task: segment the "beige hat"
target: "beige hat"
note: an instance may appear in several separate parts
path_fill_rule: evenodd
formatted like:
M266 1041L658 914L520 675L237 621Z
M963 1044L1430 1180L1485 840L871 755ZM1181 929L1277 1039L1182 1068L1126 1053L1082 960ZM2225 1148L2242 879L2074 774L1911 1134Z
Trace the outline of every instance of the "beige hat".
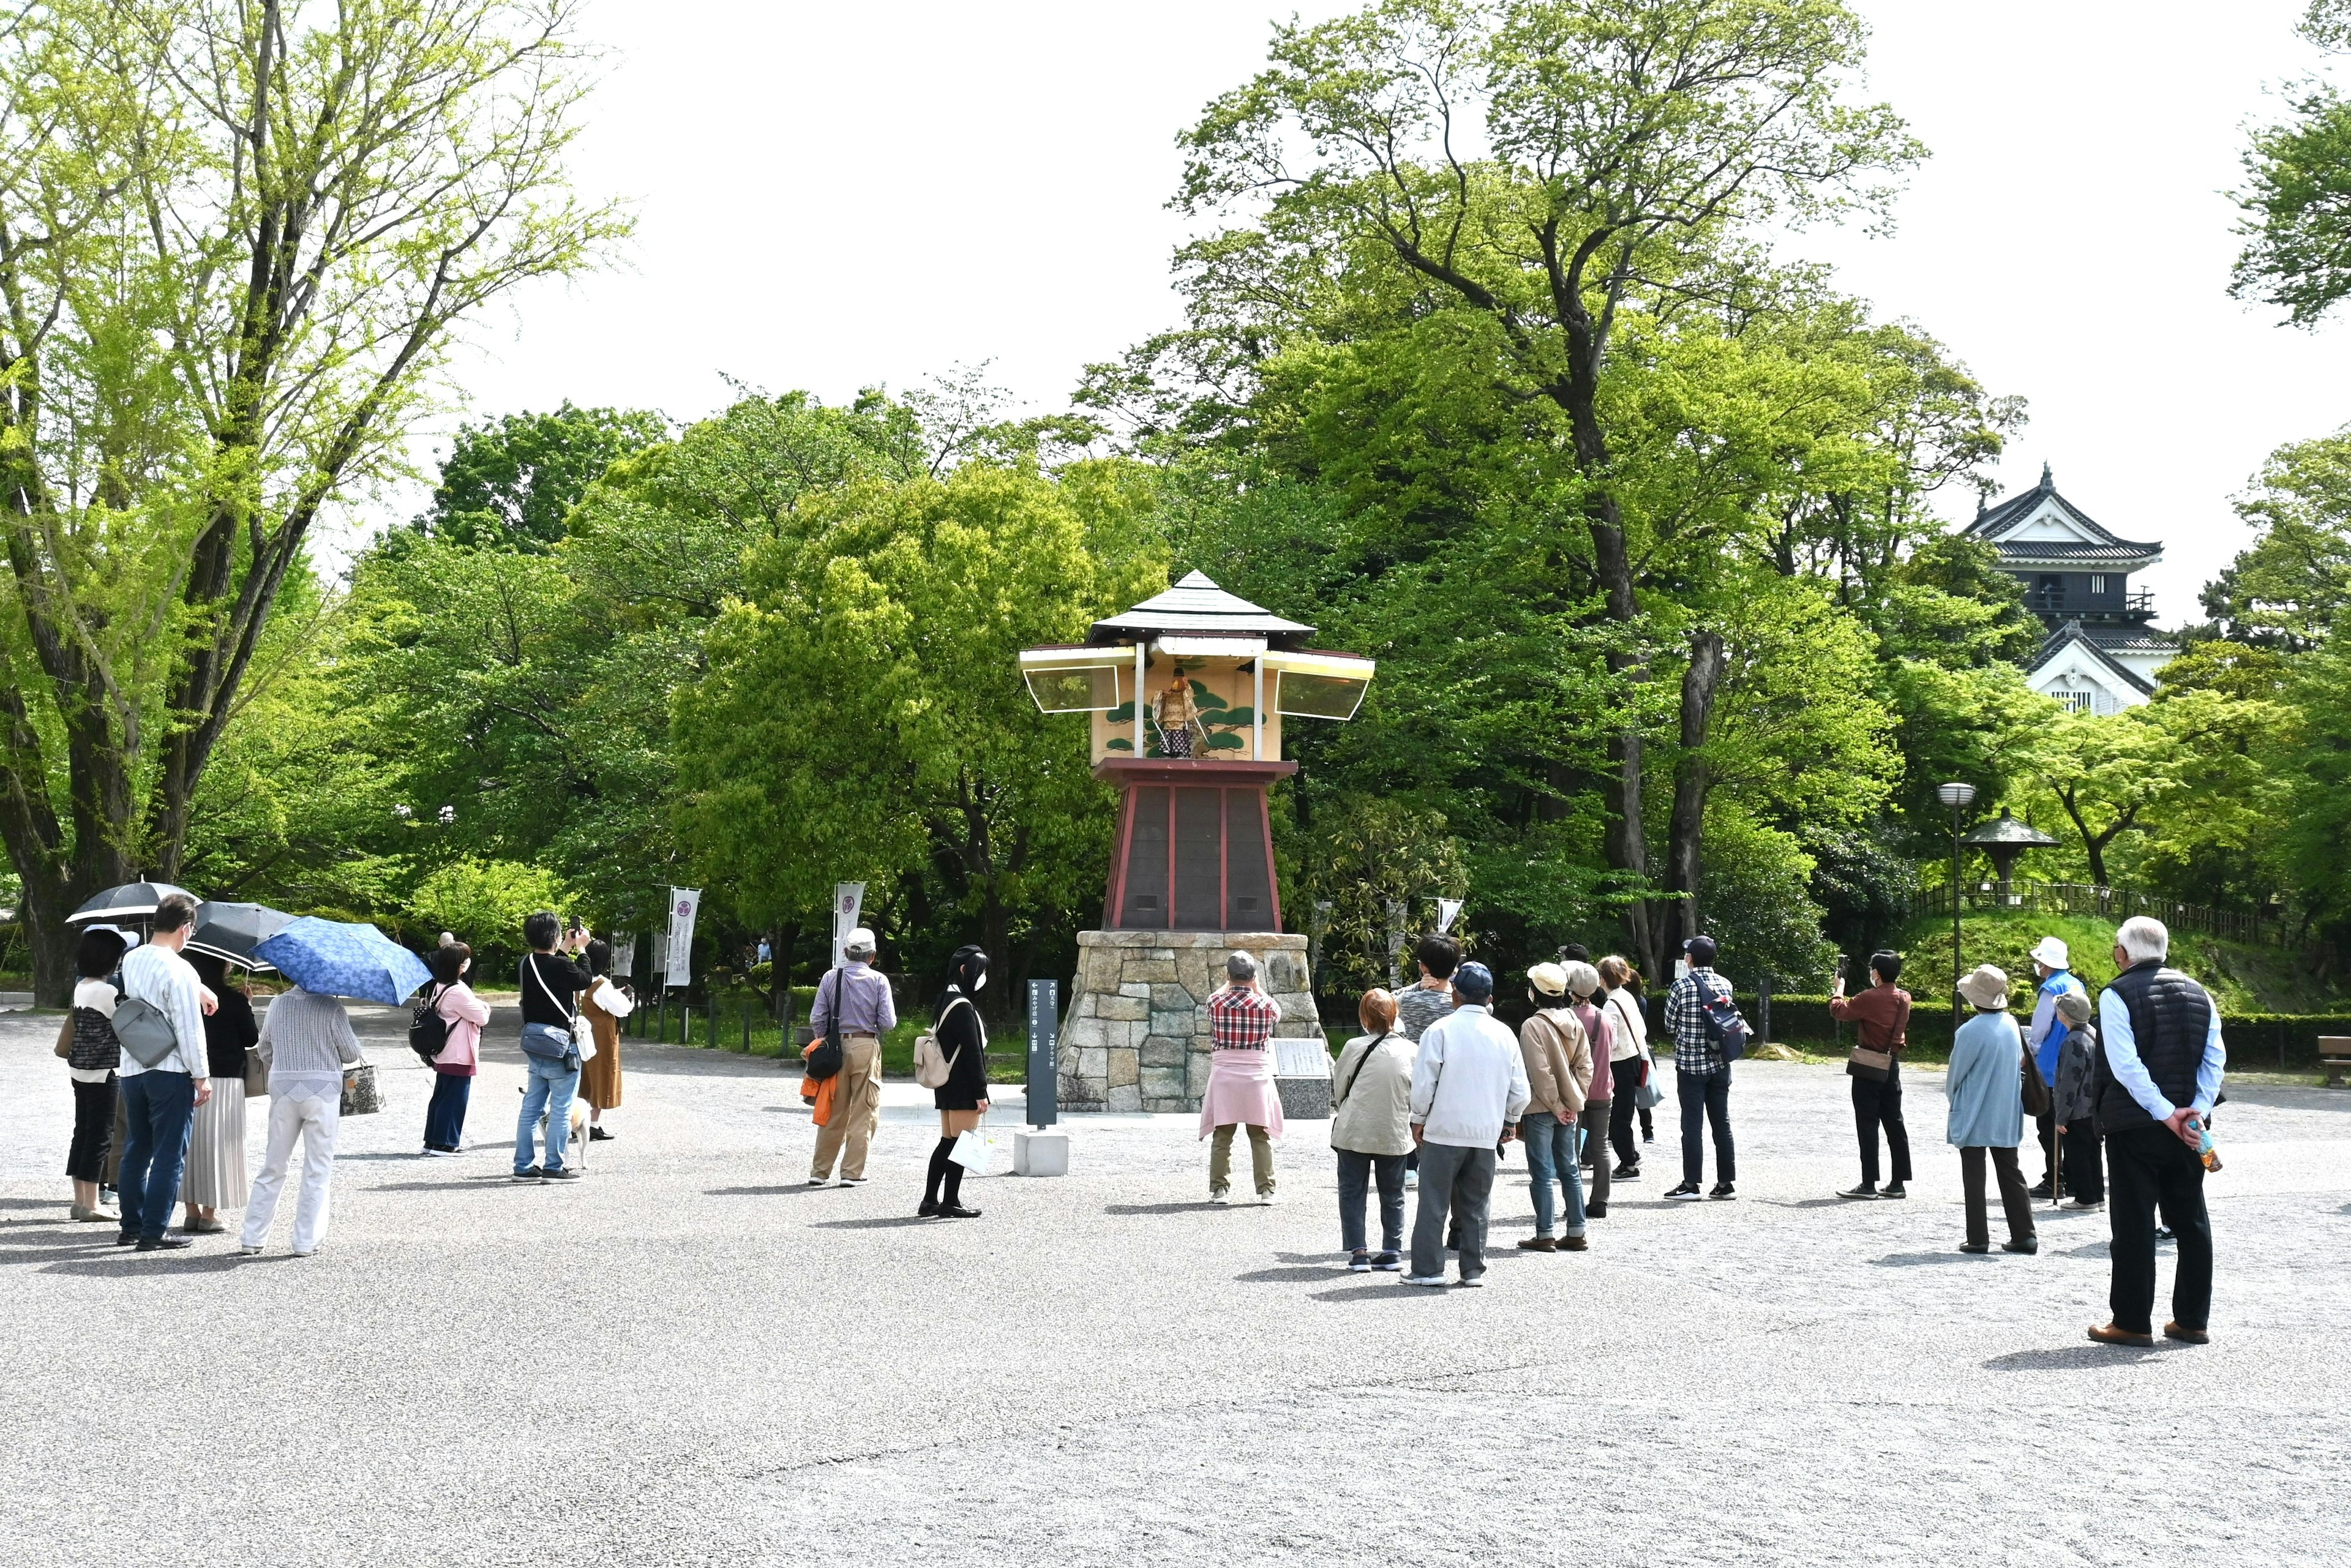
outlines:
M1547 962L1533 966L1528 971L1529 980L1535 990L1546 996L1564 998L1568 984L1566 970L1557 963Z
M2005 1009L2009 1005L2010 978L2005 972L1994 966L1983 965L1959 982L1959 993L1973 1006L1983 1010Z

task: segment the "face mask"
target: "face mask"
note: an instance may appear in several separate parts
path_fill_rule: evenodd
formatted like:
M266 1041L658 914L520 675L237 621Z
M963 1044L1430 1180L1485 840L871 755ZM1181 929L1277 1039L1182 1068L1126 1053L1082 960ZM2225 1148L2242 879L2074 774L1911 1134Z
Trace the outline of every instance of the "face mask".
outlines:
M983 972L971 982L970 989L975 993L984 988L987 978L987 975Z

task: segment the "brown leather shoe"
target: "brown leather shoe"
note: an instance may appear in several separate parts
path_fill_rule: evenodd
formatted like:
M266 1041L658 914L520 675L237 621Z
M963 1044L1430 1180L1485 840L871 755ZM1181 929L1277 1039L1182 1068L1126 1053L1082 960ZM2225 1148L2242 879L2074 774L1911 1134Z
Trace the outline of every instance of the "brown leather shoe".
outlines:
M1516 1243L1517 1249L1533 1251L1549 1252L1556 1250L1558 1244L1553 1238L1539 1236L1521 1239Z
M2154 1343L2153 1334L2123 1331L2110 1322L2103 1325L2090 1327L2088 1336L2092 1341L2105 1344L2143 1348L2151 1348Z
M1583 1237L1562 1238L1558 1244L1558 1249L1567 1251L1583 1251L1588 1249L1588 1239Z
M2204 1344L2209 1343L2209 1333L2206 1330L2187 1328L2175 1322L2167 1322L2163 1330L2165 1337L2188 1343Z

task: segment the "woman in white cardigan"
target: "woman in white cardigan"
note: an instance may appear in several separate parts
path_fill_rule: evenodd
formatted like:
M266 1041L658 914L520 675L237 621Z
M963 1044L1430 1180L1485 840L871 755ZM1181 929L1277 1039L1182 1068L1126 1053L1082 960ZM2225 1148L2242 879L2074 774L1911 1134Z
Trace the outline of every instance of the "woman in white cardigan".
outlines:
M1595 965L1604 986L1599 1003L1613 1030L1612 1059L1604 1070L1611 1073L1614 1091L1611 1122L1606 1131L1619 1163L1612 1173L1612 1180L1633 1180L1640 1176L1640 1145L1633 1134L1636 1111L1644 1124L1644 1142L1648 1134L1649 1109L1640 1106L1638 1096L1643 1087L1654 1082L1655 1071L1642 998L1633 988L1634 970L1622 956L1609 955ZM1605 1156L1595 1149L1594 1159Z
M1405 1159L1414 1148L1410 1126L1410 1091L1416 1046L1397 1030L1398 1004L1388 990L1374 988L1362 997L1358 1019L1366 1032L1347 1042L1334 1065L1332 1145L1337 1155L1343 1246L1350 1254L1350 1271L1401 1270ZM1384 1247L1375 1256L1366 1249L1365 1215L1368 1190L1375 1173L1380 1199Z

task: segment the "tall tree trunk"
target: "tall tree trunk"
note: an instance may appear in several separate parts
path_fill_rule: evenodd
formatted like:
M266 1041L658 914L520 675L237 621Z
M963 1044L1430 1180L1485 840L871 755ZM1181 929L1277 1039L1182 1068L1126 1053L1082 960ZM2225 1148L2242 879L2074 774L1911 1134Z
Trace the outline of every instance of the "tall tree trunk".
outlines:
M1703 753L1719 685L1725 668L1725 642L1719 632L1708 630L1694 634L1680 692L1680 753L1676 764L1674 798L1669 829L1667 890L1678 896L1667 905L1666 954L1677 953L1682 941L1700 933L1701 915L1703 823L1710 775Z

